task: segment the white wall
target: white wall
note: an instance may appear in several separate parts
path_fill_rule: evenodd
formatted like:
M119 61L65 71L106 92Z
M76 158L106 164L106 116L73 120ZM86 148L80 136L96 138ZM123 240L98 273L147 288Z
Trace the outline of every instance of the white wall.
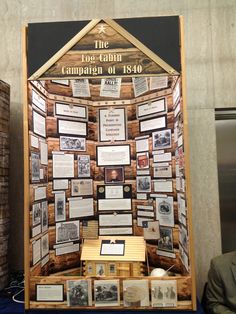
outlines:
M164 0L79 0L0 0L0 78L11 84L11 160L10 183L11 187L10 198L12 224L11 228L10 251L11 268L16 269L23 269L23 183L22 108L22 91L21 80L22 74L21 51L21 28L29 22L60 21L78 20L107 17L114 18L167 15L183 15L185 20L185 37L187 81L187 100L189 120L191 159L191 177L193 208L193 218L195 245L198 294L200 296L208 271L210 259L221 252L216 154L214 111L215 107L235 107L236 93L235 83L236 79L236 27L235 23L236 9L236 1L232 0Z

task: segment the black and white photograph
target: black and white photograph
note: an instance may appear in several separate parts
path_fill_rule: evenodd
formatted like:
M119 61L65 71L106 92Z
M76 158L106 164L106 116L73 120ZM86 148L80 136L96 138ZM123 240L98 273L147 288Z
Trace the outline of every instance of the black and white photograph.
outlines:
M105 276L105 269L106 265L101 263L97 263L99 264L96 264L96 276Z
M172 142L171 133L171 129L165 129L165 130L154 132L152 134L153 146L153 150L162 149L172 148L171 147L172 145L171 140Z
M122 167L105 167L104 170L105 183L108 184L116 184L123 183L124 181L124 168Z
M159 222L161 226L165 226L174 227L174 205L173 196L168 196L164 197L165 196L156 198L156 217Z
M78 177L90 177L90 155L79 155L77 156L78 166Z
M162 250L170 252L173 252L173 232L172 228L168 227L166 227L160 226L160 239L158 241L158 250Z
M92 304L92 297L91 284L91 280L68 280L67 283L67 304L72 307L75 306L91 306Z
M71 221L56 223L56 243L62 243L66 242L75 241L79 240L80 237L79 232L80 228L79 225L80 221L78 220L75 220Z
M41 256L42 258L48 254L49 252L49 236L47 232L46 234L41 237Z
M120 297L119 280L94 280L94 296L95 306L119 306L120 304Z
M86 151L86 139L83 137L74 137L64 136L60 136L60 150L65 151Z
M32 225L35 226L41 223L41 203L34 203L32 206Z
M151 292L152 290L151 299L152 307L176 307L177 305L177 284L176 280L152 280L151 283Z
M137 192L140 193L151 192L151 176L137 176L136 179L137 188Z
M42 228L42 232L46 232L44 231L48 230L48 203L47 201L43 201L41 204L41 213L42 217L41 218Z
M37 153L33 153L32 151L31 156L31 174L32 182L36 182L40 181L40 155Z
M66 209L65 192L63 191L57 191L59 192L55 192L55 221L57 222L66 220Z
M93 193L93 180L91 179L74 179L72 180L71 181L71 195L74 196L79 196L92 195Z

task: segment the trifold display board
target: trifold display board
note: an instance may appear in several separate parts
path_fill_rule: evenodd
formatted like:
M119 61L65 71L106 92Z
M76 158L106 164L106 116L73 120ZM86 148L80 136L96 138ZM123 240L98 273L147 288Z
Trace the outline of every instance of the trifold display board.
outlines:
M196 301L191 216L191 197L189 181L189 156L187 138L187 122L185 98L185 73L183 53L183 39L182 18L178 16L111 20L109 19L74 22L29 24L24 31L25 100L24 107L24 146L25 258L25 309L43 308L140 310L145 309L156 311L160 308L181 310L196 309Z

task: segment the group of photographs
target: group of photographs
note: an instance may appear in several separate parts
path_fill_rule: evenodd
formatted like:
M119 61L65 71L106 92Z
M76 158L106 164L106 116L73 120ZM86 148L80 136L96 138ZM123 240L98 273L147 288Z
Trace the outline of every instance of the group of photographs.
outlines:
M88 307L92 306L99 307L118 307L123 306L128 308L145 307L161 308L164 307L172 308L177 306L177 284L176 280L150 280L145 279L139 280L126 280L120 281L119 279L105 280L77 279L79 280L68 280L66 283L66 295L67 305L70 307ZM55 284L51 285L47 284L38 284L36 287L36 297L37 301L51 301L64 302L64 284Z

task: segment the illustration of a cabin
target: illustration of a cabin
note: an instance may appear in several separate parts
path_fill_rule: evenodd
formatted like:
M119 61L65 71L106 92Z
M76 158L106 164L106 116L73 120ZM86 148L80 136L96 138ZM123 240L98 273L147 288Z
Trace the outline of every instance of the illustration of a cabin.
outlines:
M81 259L84 263L83 270L85 276L143 276L145 267L145 258L146 244L144 238L139 236L130 236L128 237L120 237L117 239L112 239L113 240L124 240L125 244L124 255L101 255L101 248L102 240L111 240L111 239L111 237L100 237L97 239L86 239L84 242L81 255Z

